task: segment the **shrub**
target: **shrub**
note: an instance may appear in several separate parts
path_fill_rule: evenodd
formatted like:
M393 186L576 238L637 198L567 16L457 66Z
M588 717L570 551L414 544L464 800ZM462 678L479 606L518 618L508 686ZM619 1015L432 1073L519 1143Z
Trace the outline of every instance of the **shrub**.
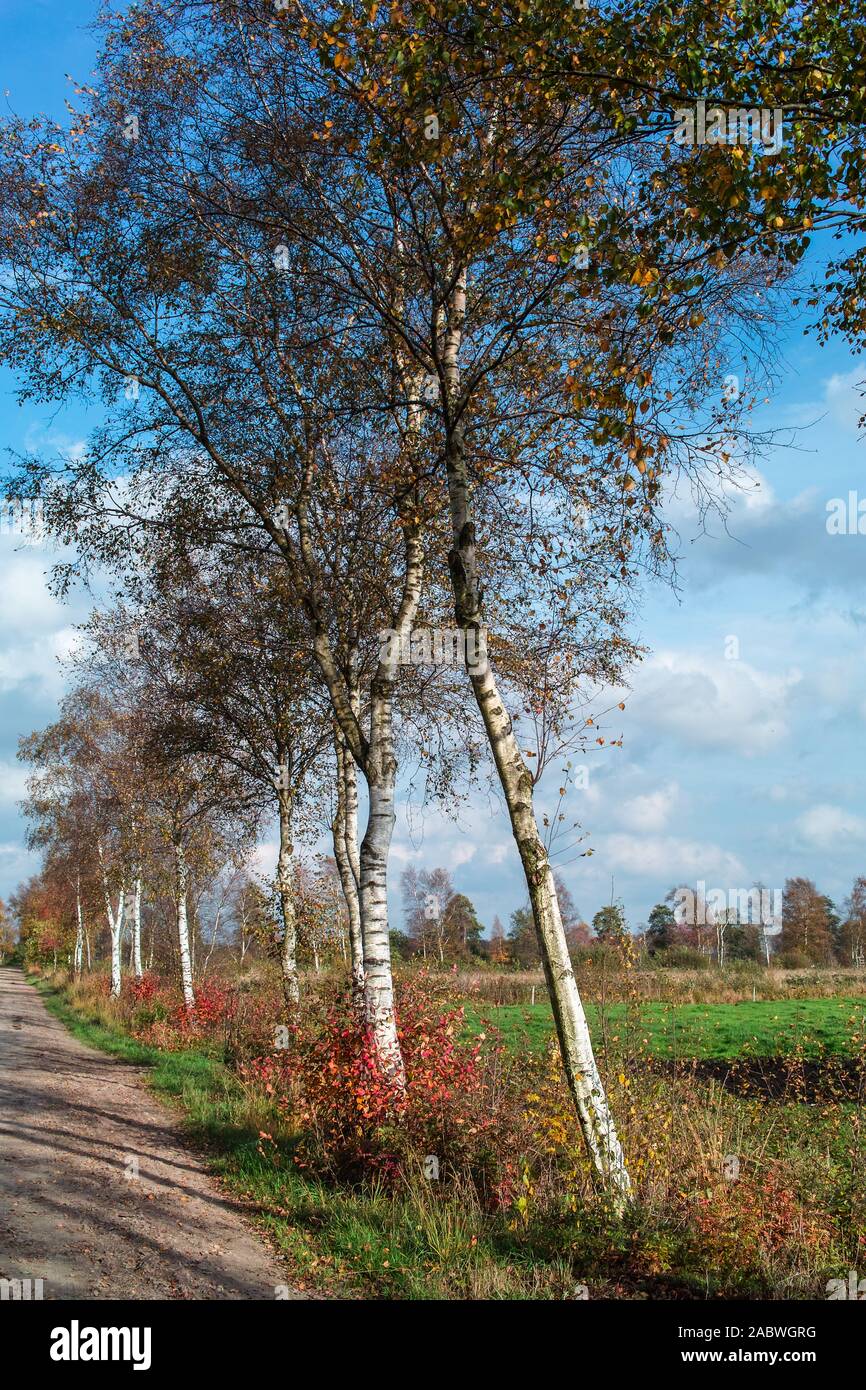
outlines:
M814 966L814 962L802 951L797 949L790 949L779 954L776 960L777 965L784 969L800 970Z
M496 1206L510 1199L510 1188L501 1186L510 1158L513 1164L524 1128L518 1064L505 1056L504 1048L461 1039L463 1009L445 1006L430 987L429 979L420 975L399 985L397 1003L398 1034L406 1072L406 1090L397 1090L378 1063L369 1026L358 1014L346 990L324 997L289 1027L288 1046L242 1064L241 1073L249 1083L262 1089L302 1133L297 1153L298 1163L321 1173L356 1179L374 1175L389 1182L404 1176L428 1155L436 1159L440 1183L468 1175L482 1199Z
M655 953L652 959L653 967L701 970L708 970L710 963L709 957L693 948L674 945Z

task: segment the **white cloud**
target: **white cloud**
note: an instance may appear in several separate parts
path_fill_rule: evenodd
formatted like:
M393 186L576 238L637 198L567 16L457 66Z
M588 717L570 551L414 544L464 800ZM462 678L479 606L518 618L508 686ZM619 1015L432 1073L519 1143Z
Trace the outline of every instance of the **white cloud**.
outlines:
M765 752L787 736L786 705L790 690L799 683L802 674L796 669L777 673L758 670L745 661L669 652L662 652L647 662L637 677L630 708L642 727L651 726L675 738L678 744L710 749L727 749L747 757Z
M675 480L665 500L665 518L679 528L699 527L707 495L718 497L721 505L730 515L740 512L748 514L750 521L759 521L763 514L769 513L778 505L773 487L764 474L752 464L739 464L732 478L718 478L715 472L708 469L698 473L694 479L682 477Z
M61 670L61 662L68 658L80 637L70 626L43 635L29 642L11 644L4 642L0 648L0 691L11 691L30 681L37 682L43 694L50 698L59 699L67 686Z
M835 373L826 381L824 394L826 403L835 422L844 429L858 434L861 432L859 422L866 409L866 401L863 394L863 384L866 373L862 363L845 373Z
M251 858L251 867L254 872L268 879L274 875L276 868L279 847L278 840L266 840L258 843L253 851Z
M0 571L0 629L4 634L28 634L60 625L65 619L64 609L48 591L45 580L45 559L34 554L14 550L15 537L3 538L3 562Z
M0 872L5 880L14 885L35 872L38 866L38 856L25 848L22 844L13 842L2 842L0 846Z
M616 813L617 820L631 829L646 832L658 832L666 827L679 796L679 789L675 782L642 795L638 795L623 803Z
M841 843L861 842L866 838L866 819L827 803L821 803L811 808L800 816L796 823L802 835L811 846L821 849L838 849Z
M606 869L637 875L650 875L668 886L680 881L701 878L727 883L745 882L745 871L738 857L716 845L669 836L635 836L619 833L602 836L594 857L597 870L601 861Z
M507 858L513 846L505 842L501 842L493 845L488 852L486 857L489 864L496 865L502 864Z

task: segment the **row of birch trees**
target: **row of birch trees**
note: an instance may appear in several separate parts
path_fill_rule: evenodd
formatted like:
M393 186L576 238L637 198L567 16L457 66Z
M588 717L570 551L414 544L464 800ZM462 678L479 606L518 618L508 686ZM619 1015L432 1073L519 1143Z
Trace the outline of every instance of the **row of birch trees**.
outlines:
M75 554L56 568L60 588L97 567L116 576L140 638L140 657L111 678L134 685L132 744L155 729L173 753L163 783L139 786L173 847L178 884L200 810L219 807L229 818L277 799L286 990L298 995L290 862L296 819L324 785L333 799L333 848L351 926L352 972L383 1071L397 1089L405 1085L394 1011L386 887L399 775L421 777L426 793L453 804L483 755L509 819L525 880L569 1087L599 1180L624 1204L630 1183L573 975L537 789L544 770L575 739L574 704L588 684L622 681L636 650L626 628L636 582L670 560L662 500L685 477L704 509L719 502L763 441L749 424L752 402L766 387L774 326L810 238L823 228L860 230L864 91L855 42L833 5L817 3L803 25L793 8L614 3L578 9L555 0L394 1L147 0L105 23L104 50L93 85L78 88L67 121L7 119L0 154L0 350L30 398L56 402L97 396L101 420L80 456L23 459L13 488L43 501L47 528ZM790 140L678 144L679 111L706 97L728 106L785 110ZM847 250L827 290L825 327L858 325L861 262ZM469 659L461 672L403 660L418 628L453 629ZM146 807L131 808L123 825L144 824ZM112 632L96 634L110 668ZM115 638L128 630L117 612L108 619ZM152 719L148 702L180 714ZM89 698L119 699L112 684Z

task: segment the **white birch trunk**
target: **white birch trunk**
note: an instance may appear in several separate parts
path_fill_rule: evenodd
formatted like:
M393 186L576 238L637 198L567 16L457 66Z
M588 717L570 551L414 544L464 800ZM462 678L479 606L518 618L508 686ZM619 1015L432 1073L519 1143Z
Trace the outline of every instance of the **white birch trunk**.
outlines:
M371 684L370 738L364 739L350 687L337 667L323 617L317 612L313 651L328 688L333 710L352 756L364 776L368 787L369 819L359 854L359 892L364 970L364 1010L380 1065L394 1087L405 1087L405 1075L396 1026L387 911L387 863L394 823L394 790L397 764L394 750L392 704L398 662L381 660ZM423 571L423 553L419 538L419 523L407 520L404 527L406 561L401 599L393 627L400 634L411 631L420 596ZM308 573L314 573L316 567L306 508L302 503L297 512L301 551Z
M379 746L380 769L372 768L368 777L369 815L367 827L360 849L360 902L363 943L364 977L364 1005L367 1022L372 1034L377 1053L386 1075L400 1088L405 1085L405 1075L397 1032L391 963L387 901L387 865L395 821L394 796L396 763Z
M358 998L364 994L364 968L359 889L360 883L360 866L357 836L357 780L355 766L338 730L335 734L335 747L337 766L337 806L332 828L334 854L347 911L353 995Z
M291 837L292 802L290 792L279 790L279 848L277 870L277 882L283 928L280 959L283 992L288 1006L293 1007L298 1005L300 998L299 980L297 962L297 923L292 866L293 847Z
M109 927L111 943L111 976L110 993L112 997L119 997L121 992L122 978L121 943L123 926L124 884L121 883L116 914L112 908L108 878L105 865L103 849L100 843L98 850L106 915Z
M136 875L134 882L132 936L133 973L136 979L140 980L143 974L141 950L141 903L142 889L141 876Z
M598 1180L611 1194L620 1211L630 1199L631 1183L593 1051L586 1018L573 973L551 868L535 815L533 782L489 664L483 659L469 673L503 791L528 890L564 1068L584 1138ZM460 391L459 354L466 308L465 276L457 279L443 345L443 369L445 381L446 462L452 530L452 549L448 557L457 623L465 635L465 649L485 653L483 608L476 554L474 523L462 425L451 411Z
M388 1076L399 1088L405 1086L405 1074L395 1018L387 903L387 867L395 821L395 793L397 766L393 727L393 692L398 673L398 658L392 647L388 655L381 658L371 683L370 706L370 735L364 771L368 787L369 809L368 822L359 854L360 868L359 890L363 947L365 1011L379 1057ZM420 597L423 572L423 553L417 529L407 528L405 535L405 570L402 601L393 627L401 640L395 644L398 652L403 646L402 637L411 632Z
M74 951L74 963L73 967L75 976L80 976L82 968L82 963L84 943L84 928L80 886L80 871L76 876L76 939Z
M106 887L106 905L111 936L111 987L110 992L112 997L119 997L121 992L122 978L121 944L124 920L124 902L125 890L122 884L118 896L116 913L112 913L110 898Z
M195 1005L189 935L188 918L188 871L183 847L179 844L175 846L176 866L177 922L183 996L186 1008L190 1011L194 1009Z

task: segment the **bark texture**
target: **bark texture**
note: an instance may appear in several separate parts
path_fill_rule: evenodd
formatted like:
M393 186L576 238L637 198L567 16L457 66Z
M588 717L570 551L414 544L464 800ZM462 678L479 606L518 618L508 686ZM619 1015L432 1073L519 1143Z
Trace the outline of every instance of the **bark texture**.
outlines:
M292 815L292 800L290 792L281 788L278 795L279 805L279 846L277 870L277 883L283 929L283 935L280 952L281 977L284 996L288 1005L293 1008L300 1002L300 992L297 959L297 924L292 867L293 848L291 827Z
M185 1005L188 1011L194 1009L195 1004L188 920L188 871L185 853L182 845L175 845L176 868L176 891L178 939L181 967L182 985Z

